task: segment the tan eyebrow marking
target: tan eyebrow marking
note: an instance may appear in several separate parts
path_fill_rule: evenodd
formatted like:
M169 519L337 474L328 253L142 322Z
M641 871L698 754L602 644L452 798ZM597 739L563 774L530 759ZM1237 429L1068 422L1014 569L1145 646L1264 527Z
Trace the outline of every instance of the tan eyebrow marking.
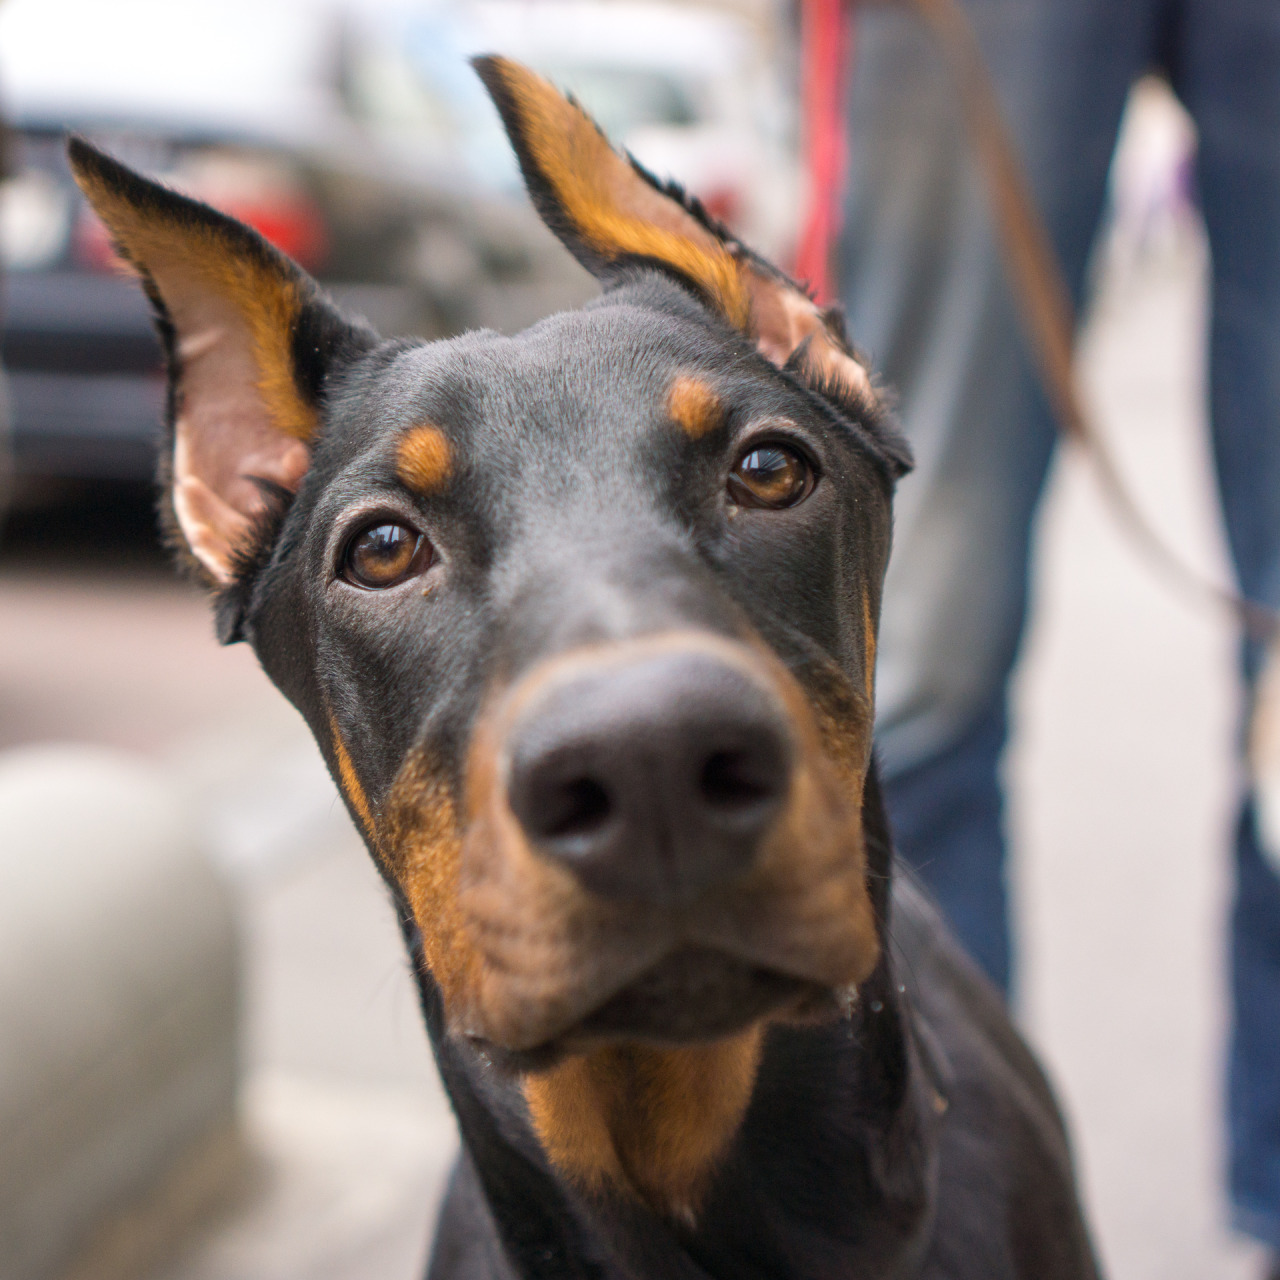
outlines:
M673 382L667 396L667 410L671 419L678 424L691 439L698 439L723 424L726 417L726 409L719 395L707 381L695 375L681 374Z
M437 426L424 424L410 429L404 436L397 447L397 476L414 493L425 495L439 491L449 479L452 469L452 451L448 439Z

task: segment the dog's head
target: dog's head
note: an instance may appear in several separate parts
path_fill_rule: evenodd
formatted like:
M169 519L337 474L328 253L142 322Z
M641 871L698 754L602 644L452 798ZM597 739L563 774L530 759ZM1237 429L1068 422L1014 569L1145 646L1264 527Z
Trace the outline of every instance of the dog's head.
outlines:
M578 107L516 63L486 58L476 64L500 109L541 215L606 288L598 302L509 338L485 331L438 343L387 342L339 314L298 268L242 225L139 177L81 142L70 147L77 177L153 300L171 357L170 440L164 473L171 534L215 592L220 635L251 640L271 678L306 716L368 844L414 919L451 1028L523 1071L579 1070L601 1047L755 1045L768 1020L816 1016L873 970L879 947L859 811L870 749L876 616L889 542L891 489L908 456L836 319L687 202L614 152ZM555 1101L530 1093L549 1133Z

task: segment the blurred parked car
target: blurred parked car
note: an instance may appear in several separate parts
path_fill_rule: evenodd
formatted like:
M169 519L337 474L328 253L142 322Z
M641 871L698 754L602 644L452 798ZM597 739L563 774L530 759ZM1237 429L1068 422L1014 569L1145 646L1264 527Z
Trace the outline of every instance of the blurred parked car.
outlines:
M7 275L3 351L13 405L15 462L18 476L146 478L153 470L153 443L162 403L159 352L143 297L112 252L107 236L72 184L62 153L67 130L82 132L127 162L244 219L304 265L344 303L386 332L438 336L481 323L512 330L559 306L577 305L592 285L557 246L517 193L490 179L465 63L456 7L348 0L8 0L0 6L0 87L16 134L11 174L0 187L0 259ZM451 55L455 78L428 78L408 58L430 12L435 53Z

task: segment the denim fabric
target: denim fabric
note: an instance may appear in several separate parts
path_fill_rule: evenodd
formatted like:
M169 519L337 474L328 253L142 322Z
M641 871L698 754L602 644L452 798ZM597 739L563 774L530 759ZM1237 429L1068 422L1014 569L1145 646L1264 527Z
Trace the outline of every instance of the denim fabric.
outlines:
M840 279L851 332L899 394L902 417L917 453L918 469L901 487L880 639L877 736L900 849L934 891L969 948L1006 989L1011 975L998 764L1004 742L1006 687L1024 629L1031 527L1056 434L1017 321L952 83L931 38L907 7L866 5L857 8L857 55L850 105L850 180ZM1273 0L965 0L1078 303L1104 202L1107 175L1128 88L1147 69L1164 68L1199 128L1198 178L1213 262L1209 377L1214 457L1230 547L1241 587L1254 598L1280 605L1280 5ZM1232 971L1234 1008L1228 1104L1231 1190L1242 1229L1280 1248L1280 882L1260 851L1247 802L1239 826ZM1256 675L1259 654L1246 646L1241 669L1247 682Z
M1006 992L1011 984L1011 951L1002 858L991 853L1002 848L1003 800L996 773L1007 730L1002 706L997 703L991 714L975 721L965 732L929 760L897 773L885 783L885 797L892 819L896 846L938 903L944 904L950 923L971 954Z

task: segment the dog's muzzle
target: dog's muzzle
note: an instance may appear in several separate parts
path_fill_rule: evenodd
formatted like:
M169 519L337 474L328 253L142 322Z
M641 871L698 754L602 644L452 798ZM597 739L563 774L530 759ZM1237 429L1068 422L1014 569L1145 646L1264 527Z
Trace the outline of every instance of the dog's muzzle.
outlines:
M868 726L854 723L842 743L833 743L829 723L775 656L758 647L701 631L676 631L579 649L545 659L494 694L474 733L468 760L465 820L460 824L453 871L407 828L401 860L411 876L409 895L425 937L437 942L431 959L453 1027L509 1056L551 1057L601 1040L680 1044L726 1036L765 1017L816 1009L871 971L879 948L866 885L860 811ZM399 809L411 812L420 787L401 788Z

